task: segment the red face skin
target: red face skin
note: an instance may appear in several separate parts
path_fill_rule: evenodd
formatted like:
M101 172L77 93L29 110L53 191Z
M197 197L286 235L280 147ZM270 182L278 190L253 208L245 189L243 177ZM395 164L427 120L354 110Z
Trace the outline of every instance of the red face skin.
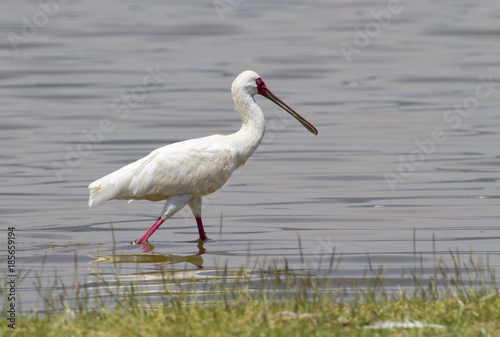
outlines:
M256 81L258 92L260 95L267 96L267 91L266 93L267 88L266 84L264 82L261 78L258 78Z
M309 122L286 104L276 96L269 90L264 82L261 78L257 78L256 82L258 94L259 94L269 99L296 118L302 125L312 133L316 135L318 134L318 130Z

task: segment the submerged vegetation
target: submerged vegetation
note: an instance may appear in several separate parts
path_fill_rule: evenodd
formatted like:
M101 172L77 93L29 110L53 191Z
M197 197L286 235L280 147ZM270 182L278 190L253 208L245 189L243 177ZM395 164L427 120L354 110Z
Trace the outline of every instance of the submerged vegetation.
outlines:
M0 327L0 336L249 336L500 336L500 298L494 270L480 261L476 262L471 256L463 263L457 253L450 252L454 266L449 267L442 261L435 261L434 274L429 278L423 279L422 267L403 270L399 288L385 278L383 268L375 269L370 262L364 279L356 282L334 277L341 258L330 257L326 272L320 276L314 273L317 269L289 268L286 262L283 270L274 265L259 268L234 270L175 270L123 275L95 275L95 281L82 286L76 281L70 286L65 285L56 277L50 282L50 290L45 289L40 277L36 285L43 307L39 312L18 314L16 329L10 329L5 321Z

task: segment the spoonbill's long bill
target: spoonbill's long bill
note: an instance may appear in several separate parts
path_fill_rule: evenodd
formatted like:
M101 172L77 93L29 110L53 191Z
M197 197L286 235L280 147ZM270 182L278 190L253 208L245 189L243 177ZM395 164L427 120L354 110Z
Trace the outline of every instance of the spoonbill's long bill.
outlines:
M238 132L228 135L216 135L179 142L156 149L147 156L121 168L89 184L89 207L95 207L111 199L124 200L147 200L154 201L167 200L159 218L134 244L142 244L157 230L164 221L172 216L187 204L191 209L197 223L200 240L205 241L207 237L202 224L201 213L202 197L217 190L225 184L235 169L244 164L260 144L265 132L265 119L262 111L255 101L254 96L259 94L269 99L288 112L313 134L317 135L318 131L315 127L272 93L258 74L253 71L244 71L233 81L231 90L234 102L242 120L242 126Z

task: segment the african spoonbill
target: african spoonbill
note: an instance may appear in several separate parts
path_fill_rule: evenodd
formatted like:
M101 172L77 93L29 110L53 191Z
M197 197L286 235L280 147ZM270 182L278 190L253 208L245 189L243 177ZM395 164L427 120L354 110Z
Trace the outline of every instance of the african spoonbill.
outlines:
M259 94L269 99L296 118L307 130L316 135L319 133L315 127L272 93L257 73L253 71L244 71L233 81L231 90L234 102L242 120L242 126L238 132L228 135L216 135L174 143L154 150L147 156L121 168L89 184L89 207L96 207L109 200L147 200L154 201L167 200L158 220L134 243L142 244L157 230L164 221L172 216L186 205L190 207L197 223L200 240L205 241L207 237L203 227L201 216L202 197L216 191L224 185L235 169L244 164L260 144L265 132L265 119L262 111L255 101L254 96Z

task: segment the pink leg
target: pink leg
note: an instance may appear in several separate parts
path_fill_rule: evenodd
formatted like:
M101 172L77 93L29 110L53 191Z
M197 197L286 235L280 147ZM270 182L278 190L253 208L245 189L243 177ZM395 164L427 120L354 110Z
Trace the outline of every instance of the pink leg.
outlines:
M202 201L201 197L193 197L188 203L195 217L197 223L200 239L200 240L204 241L208 240L205 232L204 229L201 217L201 207Z
M207 239L206 232L205 234L204 228L203 226L201 217L198 217L197 215L196 220L197 224L200 238L202 241L206 241Z
M162 211L162 216L158 218L156 222L134 243L137 244L141 244L145 242L161 225L164 221L172 216L185 206L193 197L190 195L177 195L168 198Z
M145 242L161 225L161 224L166 220L160 217L156 221L138 240L136 240L134 244L141 244Z

